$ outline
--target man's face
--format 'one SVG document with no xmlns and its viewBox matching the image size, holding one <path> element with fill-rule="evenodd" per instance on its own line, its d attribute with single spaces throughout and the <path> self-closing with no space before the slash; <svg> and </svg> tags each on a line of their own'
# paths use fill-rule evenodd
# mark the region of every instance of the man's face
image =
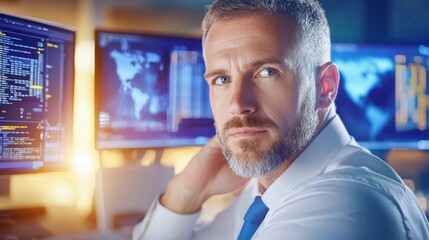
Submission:
<svg viewBox="0 0 429 240">
<path fill-rule="evenodd" d="M 247 177 L 266 175 L 271 173 L 281 165 L 301 151 L 312 137 L 317 125 L 314 86 L 308 87 L 312 84 L 303 84 L 292 69 L 290 64 L 296 43 L 296 35 L 295 24 L 285 16 L 267 16 L 260 14 L 252 14 L 231 20 L 216 22 L 209 31 L 204 43 L 204 50 L 206 66 L 206 79 L 210 87 L 210 98 L 215 120 L 215 124 L 223 151 L 232 169 L 240 176 Z"/>
</svg>

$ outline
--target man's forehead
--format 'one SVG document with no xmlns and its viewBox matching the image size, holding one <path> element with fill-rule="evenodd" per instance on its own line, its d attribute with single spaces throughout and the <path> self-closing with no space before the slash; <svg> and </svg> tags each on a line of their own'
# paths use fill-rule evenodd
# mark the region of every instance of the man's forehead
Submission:
<svg viewBox="0 0 429 240">
<path fill-rule="evenodd" d="M 249 37 L 260 36 L 261 34 L 265 37 L 273 39 L 288 40 L 295 40 L 296 36 L 296 24 L 291 18 L 285 15 L 265 15 L 261 13 L 255 13 L 236 17 L 232 19 L 223 20 L 219 20 L 213 23 L 204 39 L 203 45 L 207 45 L 207 41 L 224 41 L 227 39 L 241 39 Z"/>
<path fill-rule="evenodd" d="M 210 29 L 203 43 L 203 50 L 205 59 L 220 55 L 222 51 L 237 51 L 237 54 L 245 54 L 250 51 L 255 52 L 264 55 L 264 52 L 271 56 L 273 51 L 279 54 L 283 54 L 293 48 L 296 41 L 295 25 L 291 19 L 287 19 L 287 16 L 269 16 L 261 14 L 255 15 L 247 15 L 228 20 L 222 20 L 214 23 Z"/>
</svg>

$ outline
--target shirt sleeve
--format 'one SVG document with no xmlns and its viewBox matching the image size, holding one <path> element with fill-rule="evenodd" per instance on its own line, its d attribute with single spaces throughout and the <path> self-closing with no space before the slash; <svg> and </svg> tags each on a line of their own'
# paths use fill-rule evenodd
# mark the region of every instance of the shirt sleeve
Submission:
<svg viewBox="0 0 429 240">
<path fill-rule="evenodd" d="M 141 222 L 134 227 L 132 235 L 132 240 L 165 240 L 169 239 L 182 240 L 186 240 L 191 239 L 193 230 L 196 223 L 198 219 L 201 214 L 201 212 L 190 214 L 178 214 L 162 206 L 159 202 L 159 197 L 152 205 L 142 222 Z"/>
</svg>

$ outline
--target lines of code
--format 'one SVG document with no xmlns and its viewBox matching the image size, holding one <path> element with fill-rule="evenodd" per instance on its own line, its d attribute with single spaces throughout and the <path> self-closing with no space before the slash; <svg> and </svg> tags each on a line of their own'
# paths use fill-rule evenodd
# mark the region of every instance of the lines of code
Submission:
<svg viewBox="0 0 429 240">
<path fill-rule="evenodd" d="M 4 30 L 0 31 L 0 103 L 0 160 L 36 160 L 40 159 L 43 152 L 44 127 L 41 123 L 44 115 L 44 84 L 43 80 L 44 68 L 44 39 L 40 37 L 29 36 L 21 33 Z"/>
</svg>

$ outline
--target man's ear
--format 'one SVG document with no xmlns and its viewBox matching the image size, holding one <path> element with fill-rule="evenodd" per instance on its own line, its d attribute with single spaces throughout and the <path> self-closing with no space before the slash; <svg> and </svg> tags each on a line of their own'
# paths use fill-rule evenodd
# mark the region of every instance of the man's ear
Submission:
<svg viewBox="0 0 429 240">
<path fill-rule="evenodd" d="M 337 95 L 338 88 L 339 84 L 339 72 L 337 66 L 332 62 L 327 62 L 319 68 L 316 85 L 318 89 L 317 94 L 318 94 L 317 99 L 318 99 L 317 104 L 317 109 L 324 109 L 329 107 L 334 101 Z"/>
</svg>

